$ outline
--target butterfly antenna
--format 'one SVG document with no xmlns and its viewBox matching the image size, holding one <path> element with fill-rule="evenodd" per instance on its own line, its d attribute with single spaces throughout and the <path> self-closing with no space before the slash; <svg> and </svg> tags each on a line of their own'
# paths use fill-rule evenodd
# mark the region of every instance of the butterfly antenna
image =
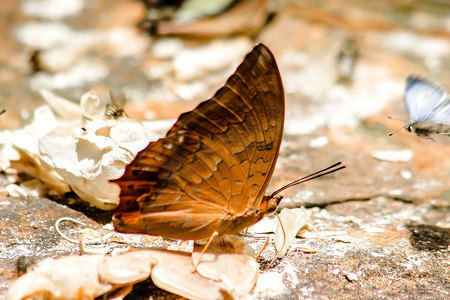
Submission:
<svg viewBox="0 0 450 300">
<path fill-rule="evenodd" d="M 386 118 L 393 120 L 404 122 L 404 123 L 408 124 L 408 122 L 404 120 L 394 118 L 390 116 L 389 116 Z M 393 132 L 388 135 L 391 136 L 393 135 L 402 129 L 406 127 L 402 127 Z"/>
<path fill-rule="evenodd" d="M 338 162 L 326 168 L 296 180 L 282 187 L 271 194 L 271 198 L 283 191 L 291 187 L 310 180 L 321 177 L 340 170 L 346 168 L 346 166 L 339 166 L 343 163 L 342 162 Z"/>
<path fill-rule="evenodd" d="M 399 121 L 406 123 L 409 123 L 407 121 L 400 119 L 394 118 L 390 116 L 387 116 L 388 119 Z"/>
<path fill-rule="evenodd" d="M 398 132 L 399 131 L 405 128 L 406 127 L 402 127 L 393 132 L 388 135 L 391 136 Z"/>
</svg>

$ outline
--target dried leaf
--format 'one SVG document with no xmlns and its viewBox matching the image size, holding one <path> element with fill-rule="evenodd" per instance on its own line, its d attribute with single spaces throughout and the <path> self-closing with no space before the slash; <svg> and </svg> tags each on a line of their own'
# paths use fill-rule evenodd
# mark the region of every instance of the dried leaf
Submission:
<svg viewBox="0 0 450 300">
<path fill-rule="evenodd" d="M 236 236 L 229 235 L 215 238 L 204 254 L 199 258 L 204 246 L 196 244 L 192 256 L 194 266 L 200 258 L 200 263 L 197 268 L 197 272 L 206 278 L 219 282 L 225 285 L 230 294 L 237 298 L 248 293 L 254 286 L 258 276 L 258 270 L 259 266 L 254 256 L 253 249 L 246 244 L 243 239 Z"/>
<path fill-rule="evenodd" d="M 113 257 L 99 255 L 77 256 L 70 256 L 58 259 L 46 259 L 37 264 L 32 270 L 20 277 L 12 283 L 6 295 L 6 300 L 15 300 L 42 295 L 49 297 L 61 299 L 90 299 L 104 295 L 104 299 L 121 299 L 129 293 L 132 285 L 151 276 L 155 285 L 168 291 L 192 299 L 221 299 L 226 296 L 231 297 L 246 295 L 252 289 L 258 273 L 258 265 L 255 260 L 249 265 L 245 254 L 234 253 L 230 257 L 227 248 L 214 248 L 222 251 L 217 258 L 218 264 L 209 264 L 207 269 L 216 274 L 226 273 L 218 281 L 205 278 L 196 272 L 192 273 L 191 253 L 152 249 L 146 250 L 133 251 Z M 242 245 L 233 251 L 243 251 Z M 250 269 L 252 273 L 242 274 Z M 253 277 L 253 281 L 247 281 L 249 277 Z M 239 282 L 239 278 L 245 281 Z M 223 254 L 226 259 L 222 259 Z"/>
<path fill-rule="evenodd" d="M 289 247 L 293 242 L 298 232 L 303 228 L 311 221 L 306 211 L 303 207 L 301 208 L 287 209 L 283 209 L 279 215 L 282 224 L 285 232 L 285 237 L 282 231 L 280 224 L 278 222 L 275 232 L 275 245 L 278 252 L 277 258 L 283 257 L 286 253 Z"/>
</svg>

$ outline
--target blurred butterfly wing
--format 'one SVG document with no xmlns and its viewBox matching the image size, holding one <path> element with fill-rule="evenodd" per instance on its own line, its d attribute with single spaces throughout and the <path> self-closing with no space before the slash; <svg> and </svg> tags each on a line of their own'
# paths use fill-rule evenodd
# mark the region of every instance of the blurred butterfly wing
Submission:
<svg viewBox="0 0 450 300">
<path fill-rule="evenodd" d="M 405 94 L 405 103 L 409 114 L 413 121 L 411 125 L 410 125 L 416 134 L 422 136 L 427 136 L 432 133 L 450 133 L 450 100 L 445 89 L 429 81 L 413 76 L 408 76 L 407 81 L 407 86 Z"/>
<path fill-rule="evenodd" d="M 405 95 L 405 105 L 410 116 L 413 121 L 423 121 L 428 120 L 437 106 L 446 99 L 447 95 L 446 91 L 442 87 L 438 86 L 433 83 L 418 77 L 409 75 L 407 79 Z"/>
<path fill-rule="evenodd" d="M 208 238 L 215 231 L 223 231 L 223 219 L 237 217 L 248 209 L 258 207 L 271 177 L 278 154 L 281 141 L 284 119 L 284 95 L 280 76 L 274 57 L 264 45 L 258 45 L 249 53 L 233 75 L 228 80 L 225 86 L 218 91 L 213 98 L 202 103 L 194 110 L 181 115 L 166 137 L 148 145 L 126 168 L 124 175 L 120 178 L 112 181 L 121 187 L 120 203 L 114 213 L 115 217 L 114 224 L 119 231 L 130 232 L 141 232 L 175 238 L 188 239 Z"/>
<path fill-rule="evenodd" d="M 430 115 L 428 119 L 434 122 L 439 123 L 450 125 L 450 97 L 447 96 L 446 99 L 445 99 L 438 104 Z"/>
<path fill-rule="evenodd" d="M 435 108 L 428 118 L 424 121 L 419 121 L 412 124 L 415 129 L 414 131 L 421 130 L 426 133 L 450 134 L 450 98 L 448 98 Z"/>
<path fill-rule="evenodd" d="M 122 108 L 125 106 L 126 102 L 126 98 L 125 94 L 122 90 L 116 91 L 111 91 L 110 89 L 110 97 L 112 105 L 117 107 Z"/>
</svg>

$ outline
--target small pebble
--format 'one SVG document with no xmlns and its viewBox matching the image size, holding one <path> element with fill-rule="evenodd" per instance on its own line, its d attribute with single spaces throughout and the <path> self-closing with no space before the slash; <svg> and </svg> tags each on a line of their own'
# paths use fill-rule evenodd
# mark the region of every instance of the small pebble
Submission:
<svg viewBox="0 0 450 300">
<path fill-rule="evenodd" d="M 388 192 L 388 194 L 392 196 L 399 196 L 403 194 L 403 190 L 401 189 L 394 189 Z"/>
<path fill-rule="evenodd" d="M 413 156 L 413 151 L 408 149 L 404 150 L 382 150 L 374 151 L 371 153 L 372 157 L 383 161 L 396 162 L 407 162 L 411 160 Z"/>
<path fill-rule="evenodd" d="M 107 223 L 109 224 L 105 224 L 102 228 L 106 230 L 114 230 L 114 227 L 112 223 Z"/>
<path fill-rule="evenodd" d="M 329 142 L 329 141 L 328 137 L 324 136 L 319 136 L 309 141 L 308 146 L 311 148 L 320 148 L 326 146 Z"/>
<path fill-rule="evenodd" d="M 384 231 L 384 229 L 383 228 L 373 227 L 366 227 L 368 228 L 364 228 L 364 230 L 366 233 L 375 234 L 383 233 Z"/>
<path fill-rule="evenodd" d="M 357 274 L 352 272 L 343 271 L 343 274 L 346 279 L 351 282 L 356 281 L 358 278 Z"/>
<path fill-rule="evenodd" d="M 402 178 L 406 179 L 407 180 L 411 179 L 412 177 L 412 172 L 408 170 L 401 170 L 400 174 Z"/>
</svg>

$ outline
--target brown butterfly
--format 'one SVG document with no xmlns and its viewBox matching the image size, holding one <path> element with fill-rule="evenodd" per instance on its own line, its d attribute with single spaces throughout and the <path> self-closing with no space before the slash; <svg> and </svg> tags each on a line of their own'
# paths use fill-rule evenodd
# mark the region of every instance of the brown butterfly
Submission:
<svg viewBox="0 0 450 300">
<path fill-rule="evenodd" d="M 283 132 L 285 104 L 282 82 L 274 56 L 266 46 L 259 43 L 247 56 L 227 82 L 211 99 L 203 102 L 193 110 L 181 115 L 165 137 L 149 144 L 127 167 L 122 177 L 111 181 L 121 186 L 120 203 L 114 212 L 114 225 L 118 231 L 125 232 L 144 233 L 185 240 L 190 239 L 198 240 L 226 234 L 234 234 L 254 224 L 266 214 L 275 211 L 281 198 L 274 196 L 287 186 L 266 197 L 265 193 L 272 175 L 279 152 Z M 288 186 L 304 181 L 301 179 Z"/>
</svg>

